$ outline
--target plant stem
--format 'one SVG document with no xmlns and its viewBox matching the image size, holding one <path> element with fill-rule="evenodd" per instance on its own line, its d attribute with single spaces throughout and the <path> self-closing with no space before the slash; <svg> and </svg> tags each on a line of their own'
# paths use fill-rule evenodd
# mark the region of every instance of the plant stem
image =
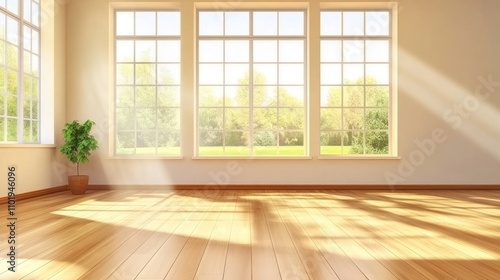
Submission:
<svg viewBox="0 0 500 280">
<path fill-rule="evenodd" d="M 77 176 L 79 176 L 79 162 L 77 162 Z"/>
</svg>

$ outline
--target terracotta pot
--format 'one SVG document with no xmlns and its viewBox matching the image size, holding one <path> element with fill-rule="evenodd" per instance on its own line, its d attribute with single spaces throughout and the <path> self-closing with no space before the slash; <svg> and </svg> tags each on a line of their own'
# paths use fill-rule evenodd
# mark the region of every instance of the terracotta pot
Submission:
<svg viewBox="0 0 500 280">
<path fill-rule="evenodd" d="M 75 175 L 71 176 L 68 176 L 68 186 L 73 195 L 81 195 L 85 193 L 88 185 L 89 180 L 89 176 L 87 175 Z"/>
</svg>

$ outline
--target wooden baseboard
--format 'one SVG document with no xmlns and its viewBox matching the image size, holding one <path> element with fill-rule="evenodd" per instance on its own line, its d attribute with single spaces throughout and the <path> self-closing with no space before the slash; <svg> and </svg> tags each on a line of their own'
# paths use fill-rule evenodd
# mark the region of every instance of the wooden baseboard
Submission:
<svg viewBox="0 0 500 280">
<path fill-rule="evenodd" d="M 33 198 L 42 196 L 67 190 L 67 185 L 63 185 L 65 186 L 59 186 L 46 189 L 39 190 L 25 193 L 19 194 L 16 195 L 16 201 L 18 201 Z M 0 200 L 0 204 L 3 204 L 8 202 L 8 198 L 6 197 L 1 197 Z"/>
<path fill-rule="evenodd" d="M 431 190 L 500 190 L 500 185 L 487 185 L 483 184 L 479 185 L 458 185 L 450 184 L 444 185 L 438 184 L 436 185 L 397 185 L 393 186 L 385 185 L 93 185 L 89 186 L 89 190 L 305 190 L 309 191 L 314 190 L 368 190 L 391 191 Z"/>
<path fill-rule="evenodd" d="M 189 185 L 184 185 L 90 185 L 87 190 L 202 190 L 206 191 L 215 190 L 284 190 L 304 190 L 308 191 L 321 190 L 356 190 L 379 191 L 402 191 L 425 190 L 500 190 L 500 185 L 487 185 L 483 184 L 477 185 L 456 185 L 452 184 L 422 185 L 398 185 L 394 186 L 384 185 L 219 185 Z M 16 195 L 16 201 L 38 197 L 67 190 L 67 185 L 55 187 Z M 8 202 L 8 197 L 0 197 L 0 204 L 4 204 Z"/>
</svg>

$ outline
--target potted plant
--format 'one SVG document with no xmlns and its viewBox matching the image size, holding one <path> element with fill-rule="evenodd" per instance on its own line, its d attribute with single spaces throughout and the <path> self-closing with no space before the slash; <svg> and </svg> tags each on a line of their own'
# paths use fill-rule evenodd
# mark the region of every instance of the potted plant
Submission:
<svg viewBox="0 0 500 280">
<path fill-rule="evenodd" d="M 68 184 L 70 191 L 74 194 L 84 194 L 87 188 L 89 179 L 89 175 L 80 175 L 79 168 L 81 162 L 83 164 L 89 161 L 89 157 L 92 151 L 98 148 L 97 140 L 90 133 L 91 129 L 95 122 L 88 120 L 81 124 L 75 119 L 72 123 L 65 123 L 65 127 L 62 132 L 65 142 L 60 148 L 60 152 L 68 158 L 71 162 L 77 166 L 77 175 L 72 175 L 68 176 Z"/>
</svg>

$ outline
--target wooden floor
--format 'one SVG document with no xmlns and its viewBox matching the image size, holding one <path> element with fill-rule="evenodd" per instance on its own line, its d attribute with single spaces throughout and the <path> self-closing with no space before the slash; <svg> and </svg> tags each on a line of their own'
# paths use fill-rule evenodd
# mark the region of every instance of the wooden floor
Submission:
<svg viewBox="0 0 500 280">
<path fill-rule="evenodd" d="M 424 191 L 402 192 L 352 191 L 316 191 L 308 192 L 286 191 L 221 191 L 217 192 L 181 191 L 92 191 L 83 196 L 73 196 L 65 192 L 17 202 L 17 273 L 7 271 L 6 253 L 7 235 L 4 225 L 1 234 L 0 279 L 195 279 L 204 280 L 233 279 L 238 280 L 259 279 L 500 279 L 500 191 Z M 6 204 L 0 206 L 0 218 L 7 223 Z"/>
</svg>

